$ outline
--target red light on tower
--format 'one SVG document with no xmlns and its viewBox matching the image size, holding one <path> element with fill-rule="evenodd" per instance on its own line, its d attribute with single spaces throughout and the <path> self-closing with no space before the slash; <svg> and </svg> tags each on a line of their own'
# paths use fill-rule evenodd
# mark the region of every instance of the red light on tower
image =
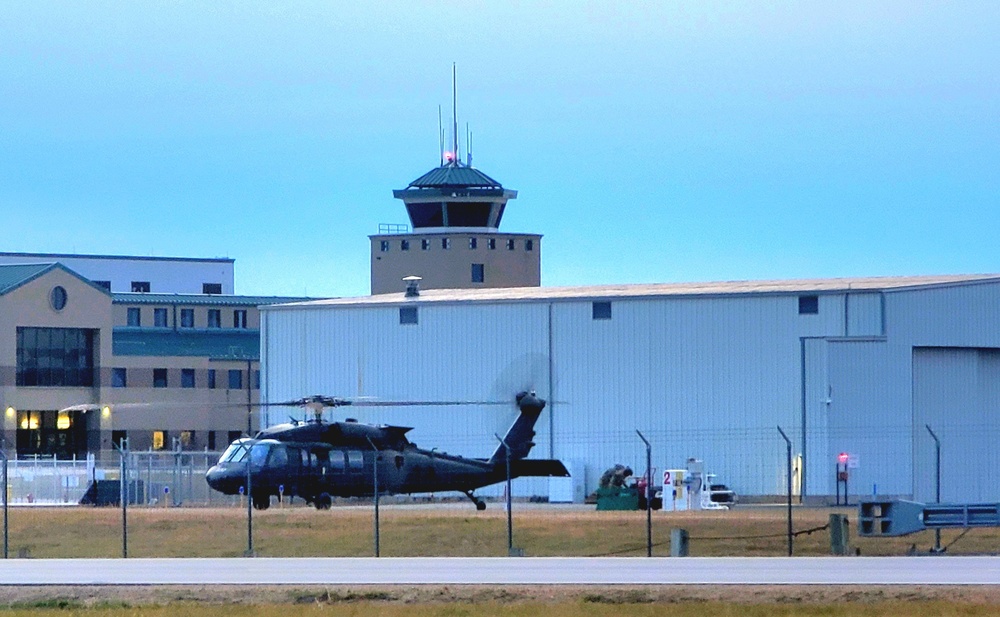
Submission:
<svg viewBox="0 0 1000 617">
<path fill-rule="evenodd" d="M 452 162 L 454 158 L 454 154 L 451 152 L 447 152 L 447 151 L 444 153 L 444 157 L 447 162 Z"/>
<path fill-rule="evenodd" d="M 848 453 L 844 452 L 841 452 L 838 456 L 838 462 L 842 464 L 846 464 L 848 461 L 849 457 Z"/>
</svg>

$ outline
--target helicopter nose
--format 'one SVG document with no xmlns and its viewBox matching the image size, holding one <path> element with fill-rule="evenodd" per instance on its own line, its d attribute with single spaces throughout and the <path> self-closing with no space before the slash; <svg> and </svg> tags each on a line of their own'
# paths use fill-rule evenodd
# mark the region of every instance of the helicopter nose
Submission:
<svg viewBox="0 0 1000 617">
<path fill-rule="evenodd" d="M 206 480 L 209 486 L 213 489 L 226 494 L 237 493 L 240 478 L 239 474 L 235 474 L 232 470 L 215 465 L 206 472 Z"/>
</svg>

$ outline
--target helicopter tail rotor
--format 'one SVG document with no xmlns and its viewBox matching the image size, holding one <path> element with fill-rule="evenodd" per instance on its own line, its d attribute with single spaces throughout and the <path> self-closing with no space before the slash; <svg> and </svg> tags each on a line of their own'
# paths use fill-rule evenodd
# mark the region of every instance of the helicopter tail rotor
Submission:
<svg viewBox="0 0 1000 617">
<path fill-rule="evenodd" d="M 535 443 L 532 441 L 535 435 L 534 426 L 546 404 L 545 400 L 537 397 L 534 391 L 517 393 L 516 400 L 520 413 L 504 437 L 503 441 L 510 449 L 511 460 L 519 460 L 525 458 L 530 452 Z M 501 443 L 488 461 L 493 464 L 504 461 L 507 454 L 505 446 Z"/>
</svg>

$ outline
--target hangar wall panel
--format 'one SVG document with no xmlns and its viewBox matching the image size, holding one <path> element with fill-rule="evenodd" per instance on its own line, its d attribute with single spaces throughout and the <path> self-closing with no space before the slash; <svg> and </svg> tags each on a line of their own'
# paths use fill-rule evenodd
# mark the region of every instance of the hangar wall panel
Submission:
<svg viewBox="0 0 1000 617">
<path fill-rule="evenodd" d="M 850 293 L 845 295 L 847 304 L 846 311 L 847 330 L 845 336 L 880 336 L 884 334 L 883 304 L 884 298 L 882 293 Z"/>
</svg>

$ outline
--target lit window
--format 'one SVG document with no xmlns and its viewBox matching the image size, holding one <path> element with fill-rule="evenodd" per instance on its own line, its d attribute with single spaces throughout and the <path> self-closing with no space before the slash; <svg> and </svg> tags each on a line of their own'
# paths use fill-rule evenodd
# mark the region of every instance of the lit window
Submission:
<svg viewBox="0 0 1000 617">
<path fill-rule="evenodd" d="M 180 312 L 180 319 L 182 328 L 194 328 L 194 309 L 188 308 L 182 308 Z"/>
<path fill-rule="evenodd" d="M 168 387 L 168 373 L 167 369 L 163 368 L 159 369 L 153 369 L 153 388 L 164 388 Z"/>
<path fill-rule="evenodd" d="M 208 328 L 221 328 L 221 311 L 218 309 L 208 309 Z"/>
<path fill-rule="evenodd" d="M 408 325 L 418 324 L 418 316 L 417 307 L 400 307 L 399 312 L 399 324 Z"/>
<path fill-rule="evenodd" d="M 131 327 L 141 327 L 141 312 L 140 308 L 136 307 L 129 307 L 127 310 L 127 325 Z"/>
<path fill-rule="evenodd" d="M 181 384 L 182 388 L 195 388 L 195 369 L 186 368 L 181 370 Z"/>
<path fill-rule="evenodd" d="M 612 317 L 612 309 L 611 302 L 607 301 L 594 301 L 592 307 L 592 318 L 595 320 L 610 320 Z"/>
<path fill-rule="evenodd" d="M 388 252 L 389 250 L 390 245 L 389 241 L 385 240 L 381 240 L 383 241 L 380 241 L 380 251 L 383 252 Z"/>
<path fill-rule="evenodd" d="M 146 293 L 150 292 L 150 282 L 146 281 L 131 281 L 131 291 L 134 292 Z"/>
<path fill-rule="evenodd" d="M 469 249 L 473 250 L 477 249 L 477 239 L 473 237 L 474 238 L 469 238 Z"/>
<path fill-rule="evenodd" d="M 233 327 L 236 328 L 243 329 L 247 328 L 247 311 L 244 309 L 238 309 L 234 311 L 234 316 Z"/>
<path fill-rule="evenodd" d="M 222 285 L 218 283 L 203 283 L 203 294 L 215 294 L 217 295 L 222 293 Z"/>
<path fill-rule="evenodd" d="M 71 428 L 72 424 L 70 413 L 67 411 L 59 411 L 57 415 L 56 424 L 56 428 L 59 430 L 67 430 Z"/>
<path fill-rule="evenodd" d="M 167 436 L 167 431 L 153 431 L 152 436 L 152 442 L 151 446 L 153 450 L 162 450 L 164 449 Z"/>
<path fill-rule="evenodd" d="M 818 304 L 818 296 L 813 295 L 798 296 L 798 310 L 799 314 L 818 314 L 819 305 Z"/>
<path fill-rule="evenodd" d="M 228 385 L 229 389 L 242 389 L 242 371 L 238 369 L 230 369 L 228 372 Z"/>
<path fill-rule="evenodd" d="M 484 273 L 484 264 L 475 264 L 471 264 L 471 281 L 474 283 L 483 283 L 485 278 Z"/>
<path fill-rule="evenodd" d="M 126 368 L 112 368 L 112 387 L 119 388 L 127 387 L 127 372 Z"/>
<path fill-rule="evenodd" d="M 194 442 L 195 432 L 190 430 L 180 431 L 180 443 L 183 448 L 190 448 Z"/>
<path fill-rule="evenodd" d="M 166 308 L 154 308 L 154 326 L 162 328 L 168 327 L 168 317 Z"/>
</svg>

